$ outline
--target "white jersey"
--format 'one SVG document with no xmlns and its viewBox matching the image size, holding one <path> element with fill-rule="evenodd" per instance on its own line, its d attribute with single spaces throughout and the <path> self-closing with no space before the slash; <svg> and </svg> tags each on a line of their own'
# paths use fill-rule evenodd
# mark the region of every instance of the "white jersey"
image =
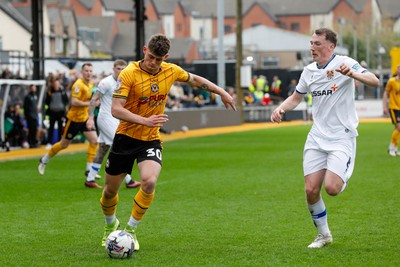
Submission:
<svg viewBox="0 0 400 267">
<path fill-rule="evenodd" d="M 304 68 L 297 86 L 296 91 L 301 94 L 311 93 L 313 106 L 313 118 L 314 122 L 310 133 L 328 140 L 354 137 L 358 136 L 357 128 L 358 126 L 358 118 L 355 106 L 355 88 L 354 79 L 335 71 L 343 64 L 351 67 L 353 71 L 361 73 L 367 71 L 358 62 L 353 59 L 346 56 L 333 55 L 332 59 L 324 67 L 318 67 L 315 61 Z"/>
<path fill-rule="evenodd" d="M 110 75 L 103 79 L 102 79 L 98 85 L 97 92 L 101 93 L 99 115 L 98 113 L 97 123 L 99 130 L 99 142 L 111 145 L 117 128 L 119 124 L 119 120 L 112 116 L 111 110 L 112 104 L 112 98 L 114 90 L 116 87 L 117 82 L 112 75 Z"/>
</svg>

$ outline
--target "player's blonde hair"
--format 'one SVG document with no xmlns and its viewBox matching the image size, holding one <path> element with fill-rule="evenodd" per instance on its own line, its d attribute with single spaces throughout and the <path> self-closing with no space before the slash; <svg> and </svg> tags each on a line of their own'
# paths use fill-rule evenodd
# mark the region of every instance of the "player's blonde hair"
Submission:
<svg viewBox="0 0 400 267">
<path fill-rule="evenodd" d="M 118 66 L 126 66 L 128 65 L 126 61 L 122 59 L 116 59 L 114 62 L 113 66 L 115 67 Z"/>
</svg>

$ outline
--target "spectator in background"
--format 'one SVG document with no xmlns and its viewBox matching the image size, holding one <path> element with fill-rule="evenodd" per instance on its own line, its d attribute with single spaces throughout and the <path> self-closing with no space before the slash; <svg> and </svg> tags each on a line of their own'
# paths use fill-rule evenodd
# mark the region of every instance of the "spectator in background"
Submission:
<svg viewBox="0 0 400 267">
<path fill-rule="evenodd" d="M 268 81 L 266 77 L 267 76 L 261 75 L 256 79 L 256 91 L 270 92 L 269 91 L 270 87 L 269 89 Z"/>
<path fill-rule="evenodd" d="M 234 100 L 235 106 L 237 103 L 237 95 L 235 90 L 236 89 L 231 86 L 228 86 L 227 89 L 228 93 L 232 98 Z"/>
<path fill-rule="evenodd" d="M 24 128 L 24 121 L 20 111 L 20 106 L 17 102 L 16 104 L 10 104 L 5 114 L 5 143 L 4 145 L 7 151 L 11 148 L 9 147 L 21 146 L 27 149 L 29 146 Z"/>
<path fill-rule="evenodd" d="M 24 114 L 28 129 L 28 139 L 29 147 L 31 148 L 35 148 L 39 147 L 37 136 L 38 127 L 39 121 L 38 104 L 37 89 L 36 85 L 30 85 L 29 87 L 29 91 L 24 100 Z"/>
<path fill-rule="evenodd" d="M 297 81 L 296 79 L 292 79 L 291 82 L 288 87 L 288 96 L 291 96 L 293 94 L 296 89 Z"/>
<path fill-rule="evenodd" d="M 255 92 L 253 92 L 254 102 L 254 104 L 260 105 L 264 105 L 262 104 L 262 100 L 263 98 L 265 93 L 262 88 L 263 87 L 257 87 Z"/>
<path fill-rule="evenodd" d="M 307 123 L 310 124 L 312 120 L 312 95 L 310 93 L 306 93 L 304 97 L 304 101 L 306 102 L 306 111 L 307 119 Z"/>
<path fill-rule="evenodd" d="M 45 103 L 47 106 L 46 114 L 49 116 L 48 144 L 47 143 L 46 149 L 50 149 L 52 144 L 61 140 L 61 136 L 63 127 L 63 123 L 65 119 L 65 116 L 69 101 L 66 93 L 63 87 L 62 87 L 58 78 L 55 78 L 52 82 L 49 88 L 46 96 Z M 53 143 L 54 137 L 54 127 L 57 122 L 57 137 Z"/>
<path fill-rule="evenodd" d="M 249 106 L 253 104 L 254 103 L 254 99 L 253 95 L 250 91 L 246 91 L 244 95 L 244 101 L 245 105 Z"/>
<path fill-rule="evenodd" d="M 276 96 L 281 96 L 282 91 L 281 86 L 282 82 L 281 81 L 277 75 L 276 75 L 272 77 L 274 78 L 273 79 L 270 90 L 271 90 L 271 93 Z"/>
<path fill-rule="evenodd" d="M 182 102 L 185 97 L 184 89 L 183 88 L 180 82 L 175 82 L 171 87 L 168 96 L 169 96 L 168 100 L 167 105 L 168 108 L 174 110 L 178 110 L 182 108 L 183 106 Z"/>
</svg>

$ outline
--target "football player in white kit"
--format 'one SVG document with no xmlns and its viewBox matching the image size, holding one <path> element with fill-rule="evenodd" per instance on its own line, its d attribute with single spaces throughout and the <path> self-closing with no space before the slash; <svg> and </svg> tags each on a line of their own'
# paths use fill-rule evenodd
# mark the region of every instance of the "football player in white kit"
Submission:
<svg viewBox="0 0 400 267">
<path fill-rule="evenodd" d="M 92 96 L 89 108 L 89 118 L 87 123 L 90 127 L 94 127 L 94 110 L 97 105 L 97 102 L 100 101 L 100 108 L 97 120 L 97 124 L 99 132 L 98 142 L 99 146 L 85 183 L 85 187 L 96 188 L 103 188 L 95 182 L 95 178 L 101 167 L 104 158 L 111 147 L 115 133 L 119 123 L 119 120 L 112 116 L 111 112 L 112 98 L 113 92 L 117 85 L 117 79 L 121 71 L 127 66 L 127 62 L 120 59 L 114 61 L 113 72 L 114 73 L 101 80 L 96 91 Z M 126 188 L 137 188 L 141 183 L 133 180 L 128 173 L 125 178 Z"/>
<path fill-rule="evenodd" d="M 271 122 L 281 122 L 284 113 L 293 109 L 302 101 L 305 94 L 310 92 L 313 102 L 313 116 L 314 122 L 306 141 L 303 154 L 303 166 L 305 181 L 305 188 L 307 204 L 313 221 L 318 231 L 316 238 L 308 247 L 313 248 L 321 248 L 333 241 L 328 225 L 326 208 L 320 193 L 323 184 L 328 195 L 336 196 L 345 189 L 354 167 L 356 148 L 356 143 L 358 120 L 355 107 L 355 79 L 369 86 L 375 87 L 379 85 L 379 80 L 375 75 L 364 68 L 355 60 L 349 57 L 336 55 L 334 51 L 337 41 L 337 34 L 328 28 L 322 28 L 314 31 L 310 43 L 310 48 L 314 62 L 304 68 L 295 92 L 276 108 L 272 113 Z"/>
</svg>

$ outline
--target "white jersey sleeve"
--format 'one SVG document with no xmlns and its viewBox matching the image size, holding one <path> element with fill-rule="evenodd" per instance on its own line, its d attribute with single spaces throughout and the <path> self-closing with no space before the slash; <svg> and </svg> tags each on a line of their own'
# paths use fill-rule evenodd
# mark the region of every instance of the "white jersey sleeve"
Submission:
<svg viewBox="0 0 400 267">
<path fill-rule="evenodd" d="M 341 64 L 345 64 L 357 72 L 362 72 L 367 71 L 358 62 L 351 58 L 344 56 L 334 55 L 330 61 L 324 67 L 319 67 L 315 62 L 305 67 L 302 73 L 298 84 L 296 88 L 297 92 L 303 94 L 309 92 L 311 93 L 313 102 L 313 116 L 314 122 L 311 133 L 325 139 L 337 139 L 353 137 L 357 136 L 358 118 L 355 106 L 355 80 L 336 71 Z"/>
<path fill-rule="evenodd" d="M 111 113 L 112 102 L 112 98 L 113 92 L 116 86 L 117 82 L 114 78 L 113 75 L 110 75 L 103 79 L 102 79 L 98 85 L 98 87 L 97 91 L 102 94 L 100 101 L 100 108 L 98 118 L 100 118 L 104 117 L 107 119 L 114 118 Z"/>
</svg>

